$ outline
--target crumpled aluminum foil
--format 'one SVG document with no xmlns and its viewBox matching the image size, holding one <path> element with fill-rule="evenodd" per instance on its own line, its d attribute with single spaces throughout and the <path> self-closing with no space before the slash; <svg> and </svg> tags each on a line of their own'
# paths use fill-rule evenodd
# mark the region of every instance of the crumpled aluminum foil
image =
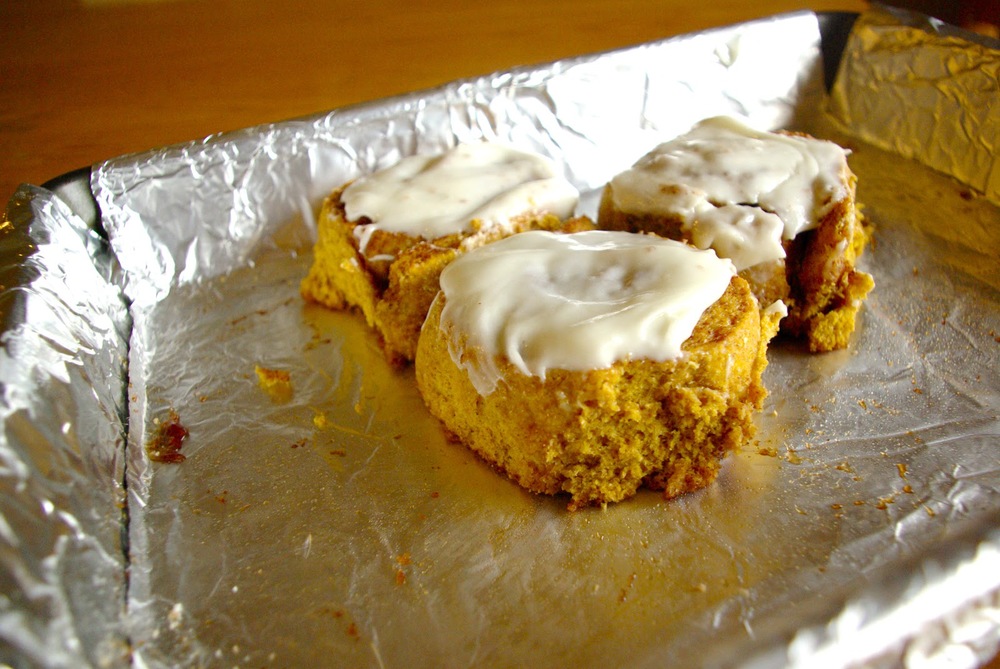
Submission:
<svg viewBox="0 0 1000 669">
<path fill-rule="evenodd" d="M 832 97 L 834 115 L 862 140 L 920 162 L 964 182 L 996 202 L 1000 202 L 1000 112 L 997 108 L 997 89 L 1000 84 L 1000 62 L 995 41 L 962 32 L 932 19 L 900 27 L 897 15 L 888 11 L 870 13 L 855 25 L 851 46 L 841 63 L 841 75 Z"/>
<path fill-rule="evenodd" d="M 16 666 L 704 666 L 976 666 L 1000 646 L 1000 271 L 1000 209 L 982 193 L 981 156 L 997 157 L 985 134 L 943 163 L 923 144 L 952 142 L 972 102 L 996 100 L 998 91 L 964 91 L 962 76 L 933 88 L 934 121 L 891 126 L 892 144 L 881 141 L 878 119 L 903 117 L 914 104 L 903 82 L 926 80 L 924 68 L 974 52 L 993 68 L 999 56 L 971 42 L 944 39 L 906 15 L 876 9 L 858 19 L 826 114 L 820 23 L 812 13 L 800 13 L 475 79 L 414 94 L 109 161 L 94 170 L 92 181 L 109 247 L 50 192 L 25 187 L 9 206 L 6 241 L 29 250 L 4 285 L 3 432 L 0 436 L 0 543 L 5 586 L 0 604 L 0 661 Z M 409 370 L 391 370 L 359 317 L 302 303 L 297 286 L 308 268 L 318 203 L 335 185 L 415 152 L 430 152 L 479 136 L 500 139 L 550 155 L 584 194 L 580 212 L 593 215 L 602 184 L 655 144 L 715 114 L 741 114 L 755 125 L 806 130 L 851 146 L 861 201 L 877 232 L 864 264 L 877 281 L 850 349 L 816 357 L 787 342 L 773 347 L 765 380 L 771 391 L 754 444 L 727 461 L 715 486 L 669 503 L 649 491 L 624 504 L 569 513 L 564 500 L 531 496 L 446 439 L 423 407 Z M 183 463 L 151 462 L 145 448 L 165 425 L 184 426 Z M 286 393 L 266 392 L 257 370 L 288 373 Z M 900 58 L 891 35 L 914 31 L 913 58 Z"/>
<path fill-rule="evenodd" d="M 12 667 L 29 666 L 62 667 L 123 665 L 129 654 L 125 627 L 126 565 L 123 537 L 126 354 L 130 320 L 123 293 L 109 281 L 115 267 L 103 241 L 59 199 L 45 190 L 24 186 L 10 200 L 0 235 L 3 259 L 0 299 L 3 327 L 0 369 L 3 397 L 0 414 L 0 580 L 0 662 Z"/>
</svg>

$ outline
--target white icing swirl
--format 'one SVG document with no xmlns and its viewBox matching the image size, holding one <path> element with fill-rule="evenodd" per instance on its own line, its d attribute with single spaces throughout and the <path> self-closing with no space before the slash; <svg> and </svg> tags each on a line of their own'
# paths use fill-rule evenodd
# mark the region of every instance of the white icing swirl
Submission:
<svg viewBox="0 0 1000 669">
<path fill-rule="evenodd" d="M 846 197 L 844 176 L 847 172 L 846 151 L 835 143 L 814 138 L 755 130 L 730 117 L 719 117 L 703 120 L 686 134 L 656 147 L 628 170 L 611 180 L 612 202 L 618 210 L 630 214 L 649 214 L 679 217 L 697 247 L 714 249 L 721 255 L 732 259 L 739 270 L 760 263 L 785 257 L 782 241 L 792 239 L 802 231 L 815 227 L 834 203 Z"/>
<path fill-rule="evenodd" d="M 523 374 L 544 378 L 548 369 L 583 370 L 607 368 L 618 361 L 631 359 L 672 360 L 681 356 L 681 344 L 688 339 L 705 310 L 722 296 L 736 271 L 732 262 L 684 244 L 652 236 L 624 232 L 592 231 L 568 234 L 533 231 L 521 233 L 479 248 L 456 259 L 441 274 L 441 288 L 446 300 L 441 319 L 442 329 L 453 328 L 450 348 L 454 362 L 466 369 L 477 390 L 485 396 L 493 391 L 500 376 L 493 361 L 497 355 L 505 357 Z"/>
<path fill-rule="evenodd" d="M 374 230 L 403 233 L 424 239 L 431 239 L 472 230 L 472 221 L 478 220 L 483 227 L 506 225 L 513 217 L 530 212 L 550 212 L 564 219 L 572 214 L 579 199 L 579 193 L 567 180 L 557 176 L 553 164 L 542 156 L 494 143 L 476 142 L 459 145 L 443 154 L 408 156 L 392 166 L 356 180 L 344 190 L 341 197 L 348 220 L 355 221 L 365 217 L 372 222 L 354 229 L 362 253 Z"/>
</svg>

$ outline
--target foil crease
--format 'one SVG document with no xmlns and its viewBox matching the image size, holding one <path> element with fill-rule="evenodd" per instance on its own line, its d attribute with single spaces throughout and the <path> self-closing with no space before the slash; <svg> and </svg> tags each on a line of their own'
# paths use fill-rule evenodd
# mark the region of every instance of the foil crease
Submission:
<svg viewBox="0 0 1000 669">
<path fill-rule="evenodd" d="M 976 666 L 1000 646 L 1000 463 L 1000 334 L 1000 210 L 971 189 L 984 168 L 981 148 L 948 153 L 949 132 L 899 133 L 898 146 L 880 141 L 877 121 L 852 117 L 878 81 L 926 80 L 945 63 L 969 62 L 982 44 L 911 36 L 914 18 L 877 10 L 858 19 L 827 115 L 819 19 L 805 12 L 457 82 L 435 89 L 116 159 L 96 167 L 91 180 L 108 246 L 42 189 L 21 192 L 8 211 L 17 229 L 71 229 L 46 238 L 63 254 L 33 254 L 35 272 L 17 285 L 59 285 L 37 292 L 60 319 L 5 317 L 6 343 L 29 321 L 42 356 L 31 366 L 5 357 L 5 394 L 40 408 L 4 414 L 3 481 L 16 495 L 1 501 L 6 597 L 2 629 L 12 665 L 67 666 L 644 666 Z M 851 147 L 861 200 L 877 234 L 864 262 L 877 281 L 849 350 L 811 357 L 789 343 L 773 347 L 765 380 L 772 394 L 758 420 L 758 440 L 728 460 L 716 485 L 668 504 L 652 492 L 604 510 L 565 511 L 565 500 L 531 496 L 449 441 L 423 407 L 410 370 L 391 369 L 359 317 L 302 303 L 297 286 L 309 266 L 316 212 L 324 195 L 344 181 L 417 152 L 432 152 L 475 138 L 499 139 L 549 155 L 584 195 L 579 212 L 594 215 L 601 186 L 657 143 L 717 114 L 738 114 L 757 126 L 809 131 Z M 188 431 L 179 464 L 151 462 L 145 448 L 161 426 L 175 421 Z M 874 24 L 885 43 L 903 38 L 913 56 L 865 70 L 866 32 Z M 9 508 L 15 499 L 50 540 L 29 547 Z M 961 68 L 937 83 L 962 102 L 981 100 Z M 258 381 L 257 369 L 288 372 L 287 393 L 269 393 Z M 42 612 L 26 603 L 37 581 L 58 605 Z M 895 103 L 910 108 L 910 92 L 899 86 Z"/>
<path fill-rule="evenodd" d="M 126 563 L 122 532 L 124 500 L 125 359 L 129 317 L 121 291 L 106 280 L 111 273 L 103 242 L 55 196 L 44 190 L 23 186 L 9 203 L 0 236 L 5 262 L 0 297 L 4 328 L 0 358 L 3 397 L 0 409 L 0 566 L 0 661 L 7 666 L 84 667 L 128 667 L 129 648 L 125 623 Z"/>
</svg>

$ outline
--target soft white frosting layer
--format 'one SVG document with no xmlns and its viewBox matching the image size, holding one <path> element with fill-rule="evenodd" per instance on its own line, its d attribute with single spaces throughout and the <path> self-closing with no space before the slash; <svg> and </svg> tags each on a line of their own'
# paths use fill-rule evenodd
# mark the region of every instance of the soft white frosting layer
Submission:
<svg viewBox="0 0 1000 669">
<path fill-rule="evenodd" d="M 814 138 L 759 131 L 727 116 L 703 120 L 688 133 L 654 148 L 631 168 L 615 177 L 610 184 L 612 202 L 618 210 L 627 213 L 678 216 L 699 248 L 711 248 L 734 261 L 738 269 L 785 257 L 781 241 L 791 239 L 801 232 L 816 226 L 834 203 L 846 197 L 844 177 L 847 172 L 846 151 L 835 143 Z"/>
<path fill-rule="evenodd" d="M 377 229 L 428 239 L 469 231 L 473 220 L 478 220 L 485 227 L 507 224 L 513 217 L 530 212 L 549 212 L 564 218 L 572 215 L 580 195 L 569 182 L 558 176 L 551 161 L 542 156 L 491 142 L 464 143 L 442 154 L 408 156 L 392 166 L 356 180 L 343 191 L 342 198 L 348 220 L 355 221 L 365 216 L 373 222 L 355 229 L 360 248 L 363 252 L 371 235 Z"/>
<path fill-rule="evenodd" d="M 492 392 L 500 376 L 493 361 L 496 356 L 504 356 L 522 373 L 544 378 L 548 369 L 583 370 L 607 368 L 617 361 L 630 359 L 671 360 L 680 357 L 682 343 L 688 339 L 705 310 L 723 295 L 736 271 L 731 262 L 685 244 L 652 236 L 624 232 L 592 231 L 568 234 L 533 231 L 521 233 L 479 248 L 457 258 L 441 274 L 441 288 L 446 300 L 441 320 L 442 328 L 454 327 L 451 349 L 454 362 L 466 369 L 478 391 L 484 395 Z"/>
</svg>

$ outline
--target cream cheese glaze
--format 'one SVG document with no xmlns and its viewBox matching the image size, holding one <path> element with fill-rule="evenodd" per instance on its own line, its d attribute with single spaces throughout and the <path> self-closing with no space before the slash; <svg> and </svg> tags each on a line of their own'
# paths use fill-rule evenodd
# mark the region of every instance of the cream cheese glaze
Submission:
<svg viewBox="0 0 1000 669">
<path fill-rule="evenodd" d="M 731 261 L 681 243 L 649 235 L 622 232 L 592 231 L 569 234 L 529 231 L 480 247 L 456 259 L 442 272 L 440 284 L 445 300 L 440 327 L 451 331 L 451 354 L 456 364 L 465 369 L 481 395 L 492 393 L 499 378 L 494 357 L 503 355 L 523 374 L 544 378 L 549 369 L 582 370 L 607 368 L 621 359 L 673 360 L 681 356 L 681 344 L 688 339 L 704 311 L 723 295 L 736 271 Z"/>
<path fill-rule="evenodd" d="M 613 178 L 609 186 L 613 203 L 621 212 L 678 217 L 698 248 L 713 248 L 721 255 L 732 259 L 739 270 L 764 262 L 785 257 L 782 241 L 792 239 L 802 231 L 815 227 L 832 206 L 846 196 L 843 176 L 848 169 L 845 150 L 833 142 L 807 137 L 759 131 L 729 117 L 715 117 L 700 122 L 688 133 L 656 147 L 626 171 Z"/>
<path fill-rule="evenodd" d="M 577 188 L 557 175 L 553 164 L 546 157 L 490 142 L 474 142 L 459 145 L 442 154 L 408 156 L 392 166 L 356 180 L 343 191 L 342 198 L 348 220 L 370 219 L 371 223 L 358 226 L 354 232 L 363 253 L 372 232 L 379 229 L 426 239 L 470 231 L 474 220 L 479 220 L 483 227 L 506 224 L 513 217 L 530 212 L 548 212 L 565 219 L 572 214 L 580 197 Z"/>
</svg>

